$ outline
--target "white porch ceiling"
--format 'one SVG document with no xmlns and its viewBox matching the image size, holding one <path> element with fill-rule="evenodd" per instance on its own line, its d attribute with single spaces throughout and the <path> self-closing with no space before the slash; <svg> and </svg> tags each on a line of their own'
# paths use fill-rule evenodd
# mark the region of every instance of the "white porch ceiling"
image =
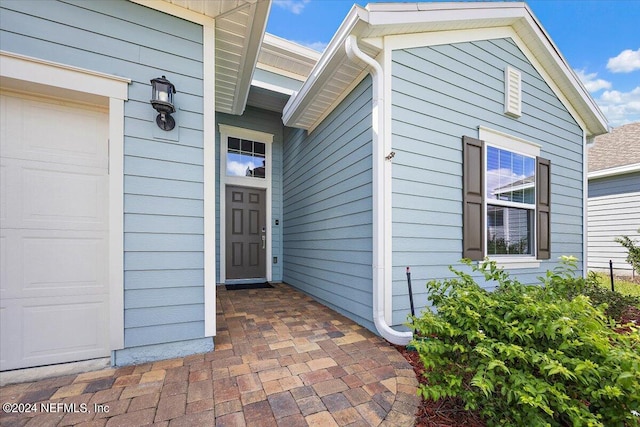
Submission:
<svg viewBox="0 0 640 427">
<path fill-rule="evenodd" d="M 244 111 L 259 50 L 266 26 L 271 0 L 163 0 L 166 2 L 215 19 L 215 53 L 216 111 L 239 115 Z"/>
</svg>

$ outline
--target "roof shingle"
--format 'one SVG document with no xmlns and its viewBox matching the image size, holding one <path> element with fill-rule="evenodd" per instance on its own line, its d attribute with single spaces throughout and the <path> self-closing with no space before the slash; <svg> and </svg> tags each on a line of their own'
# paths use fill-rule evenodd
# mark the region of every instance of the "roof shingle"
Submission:
<svg viewBox="0 0 640 427">
<path fill-rule="evenodd" d="M 596 137 L 594 145 L 588 150 L 588 168 L 590 172 L 638 163 L 640 163 L 640 122 L 636 122 L 621 126 L 613 129 L 610 133 L 602 135 Z"/>
</svg>

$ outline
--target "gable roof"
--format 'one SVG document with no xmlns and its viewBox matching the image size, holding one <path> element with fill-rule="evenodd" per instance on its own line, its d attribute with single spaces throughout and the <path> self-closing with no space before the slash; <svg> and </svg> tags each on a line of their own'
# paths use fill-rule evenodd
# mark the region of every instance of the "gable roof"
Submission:
<svg viewBox="0 0 640 427">
<path fill-rule="evenodd" d="M 388 35 L 488 28 L 511 27 L 557 87 L 559 92 L 585 127 L 588 137 L 607 133 L 607 120 L 551 39 L 525 3 L 464 2 L 456 3 L 437 3 L 389 3 L 369 4 L 364 8 L 354 5 L 348 14 L 311 73 L 310 77 L 295 96 L 290 99 L 283 112 L 283 122 L 288 126 L 311 130 L 335 107 L 345 92 L 361 79 L 367 67 L 362 63 L 349 60 L 343 46 L 349 35 L 355 35 L 360 41 L 360 49 L 368 55 L 375 58 L 382 52 L 383 46 L 376 38 Z"/>
<path fill-rule="evenodd" d="M 601 177 L 636 171 L 640 171 L 640 122 L 637 122 L 624 125 L 613 129 L 610 133 L 595 137 L 594 144 L 589 148 L 588 155 L 588 163 L 589 177 Z"/>
</svg>

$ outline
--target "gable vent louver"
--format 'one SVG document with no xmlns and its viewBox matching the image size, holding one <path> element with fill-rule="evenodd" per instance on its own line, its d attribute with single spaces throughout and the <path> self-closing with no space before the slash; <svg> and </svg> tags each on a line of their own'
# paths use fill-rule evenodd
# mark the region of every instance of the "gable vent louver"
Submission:
<svg viewBox="0 0 640 427">
<path fill-rule="evenodd" d="M 522 98 L 522 92 L 521 75 L 520 71 L 507 65 L 505 72 L 505 114 L 514 117 L 520 117 L 522 114 L 521 110 Z"/>
</svg>

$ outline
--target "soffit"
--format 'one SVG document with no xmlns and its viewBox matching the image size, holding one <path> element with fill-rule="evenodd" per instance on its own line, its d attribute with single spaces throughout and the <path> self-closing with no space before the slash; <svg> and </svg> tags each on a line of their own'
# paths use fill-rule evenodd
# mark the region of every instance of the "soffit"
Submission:
<svg viewBox="0 0 640 427">
<path fill-rule="evenodd" d="M 282 74 L 303 81 L 307 78 L 320 57 L 321 53 L 293 42 L 278 37 L 271 34 L 265 33 L 258 57 L 257 67 L 270 71 Z"/>
<path fill-rule="evenodd" d="M 165 2 L 215 20 L 215 69 L 216 111 L 232 114 L 242 114 L 246 104 L 253 73 L 265 28 L 270 7 L 272 0 L 163 0 Z M 146 1 L 146 5 L 153 7 L 153 2 Z"/>
<path fill-rule="evenodd" d="M 290 97 L 308 77 L 310 72 L 320 57 L 321 53 L 298 44 L 267 33 L 265 33 L 258 56 L 256 67 L 259 71 L 254 77 L 247 101 L 247 105 L 275 112 L 282 113 L 283 109 Z M 262 81 L 261 77 L 269 76 L 271 72 L 289 80 L 290 84 L 279 86 L 279 82 L 267 78 Z M 298 86 L 292 83 L 298 81 Z"/>
<path fill-rule="evenodd" d="M 217 18 L 215 28 L 216 39 L 215 54 L 216 100 L 216 111 L 234 114 L 242 114 L 247 100 L 250 86 L 266 24 L 270 5 L 270 0 L 265 0 L 246 4 Z"/>
<path fill-rule="evenodd" d="M 216 18 L 219 16 L 234 10 L 249 3 L 255 3 L 257 0 L 210 0 L 206 1 L 200 0 L 163 0 L 167 2 L 192 11 L 212 18 Z"/>
<path fill-rule="evenodd" d="M 359 47 L 370 56 L 377 57 L 382 51 L 382 43 L 368 40 L 391 35 L 489 28 L 511 27 L 526 45 L 587 125 L 587 134 L 596 135 L 607 132 L 606 119 L 544 30 L 524 3 L 412 3 L 370 4 L 365 8 L 356 5 L 351 10 L 298 94 L 292 98 L 285 107 L 283 118 L 286 125 L 311 130 L 337 105 L 347 91 L 362 78 L 366 68 L 361 62 L 355 62 L 347 58 L 344 45 L 347 35 L 357 35 Z"/>
<path fill-rule="evenodd" d="M 284 107 L 289 99 L 289 95 L 254 86 L 251 86 L 247 103 L 247 105 L 270 111 L 281 113 Z"/>
</svg>

